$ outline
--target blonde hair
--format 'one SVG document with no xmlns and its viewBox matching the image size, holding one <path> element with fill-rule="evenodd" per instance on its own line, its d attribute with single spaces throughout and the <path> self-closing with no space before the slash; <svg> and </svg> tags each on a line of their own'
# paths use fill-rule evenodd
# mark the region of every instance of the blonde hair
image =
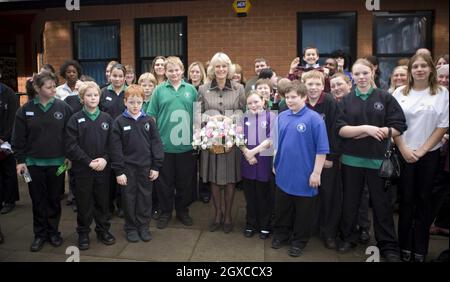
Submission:
<svg viewBox="0 0 450 282">
<path fill-rule="evenodd" d="M 86 81 L 81 83 L 80 82 L 80 86 L 78 90 L 78 94 L 80 98 L 81 103 L 83 103 L 85 94 L 87 90 L 92 88 L 96 90 L 98 93 L 100 97 L 101 93 L 99 86 L 95 82 L 91 81 Z"/>
<path fill-rule="evenodd" d="M 219 52 L 214 55 L 210 61 L 207 71 L 208 77 L 212 80 L 216 78 L 215 75 L 215 68 L 217 64 L 223 63 L 227 64 L 228 68 L 228 70 L 227 79 L 231 79 L 234 74 L 234 66 L 231 61 L 229 57 L 225 53 L 221 52 Z"/>
<path fill-rule="evenodd" d="M 182 72 L 184 72 L 184 66 L 180 58 L 175 56 L 168 56 L 166 60 L 165 68 L 167 71 L 167 67 L 170 63 L 172 65 L 179 66 Z"/>
<path fill-rule="evenodd" d="M 344 73 L 342 72 L 336 72 L 332 77 L 331 75 L 330 81 L 336 78 L 341 78 L 347 83 L 351 83 L 351 81 L 349 77 Z"/>
<path fill-rule="evenodd" d="M 206 74 L 204 66 L 201 62 L 197 61 L 194 62 L 189 65 L 188 70 L 188 79 L 191 79 L 190 74 L 191 69 L 195 66 L 197 66 L 199 67 L 201 76 L 200 83 L 201 84 L 205 82 Z"/>
<path fill-rule="evenodd" d="M 253 95 L 257 95 L 256 96 L 260 97 L 260 98 L 264 103 L 264 109 L 267 109 L 269 105 L 269 101 L 264 98 L 263 95 L 258 92 L 259 91 L 254 90 L 250 90 L 246 95 L 246 101 L 249 100 L 247 99 Z"/>
<path fill-rule="evenodd" d="M 412 76 L 412 66 L 414 62 L 420 58 L 422 58 L 427 64 L 430 69 L 430 74 L 428 78 L 428 85 L 430 88 L 430 93 L 431 95 L 435 95 L 441 87 L 439 85 L 437 79 L 437 71 L 431 56 L 424 54 L 420 53 L 415 55 L 409 60 L 408 67 L 408 80 L 406 85 L 404 89 L 403 90 L 403 95 L 407 96 L 413 87 L 414 85 L 414 79 Z"/>
<path fill-rule="evenodd" d="M 304 72 L 302 75 L 301 79 L 303 83 L 305 83 L 307 79 L 320 79 L 323 85 L 325 84 L 325 80 L 324 75 L 322 72 L 315 70 L 310 70 L 312 71 Z"/>
<path fill-rule="evenodd" d="M 396 88 L 397 88 L 394 84 L 394 80 L 393 82 L 395 72 L 400 69 L 403 69 L 408 75 L 408 67 L 405 65 L 398 65 L 400 66 L 396 66 L 392 72 L 390 79 L 390 88 L 388 90 L 389 93 L 393 93 Z"/>
<path fill-rule="evenodd" d="M 149 80 L 150 82 L 154 84 L 155 88 L 157 84 L 157 81 L 155 77 L 152 73 L 148 72 L 147 72 L 145 73 L 144 73 L 139 77 L 138 82 L 139 86 L 144 80 Z"/>
</svg>

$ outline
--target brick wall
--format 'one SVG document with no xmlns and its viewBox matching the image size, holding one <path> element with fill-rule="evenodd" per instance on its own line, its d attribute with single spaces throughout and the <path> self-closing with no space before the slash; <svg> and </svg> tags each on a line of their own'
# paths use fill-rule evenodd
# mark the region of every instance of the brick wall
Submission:
<svg viewBox="0 0 450 282">
<path fill-rule="evenodd" d="M 280 74 L 286 74 L 292 59 L 297 55 L 297 39 L 296 22 L 297 12 L 332 11 L 357 11 L 357 56 L 372 54 L 372 14 L 365 9 L 365 0 L 336 1 L 332 0 L 313 1 L 295 0 L 254 0 L 248 17 L 237 18 L 232 9 L 232 0 L 199 0 L 176 3 L 157 3 L 109 6 L 109 7 L 81 6 L 81 11 L 73 11 L 69 12 L 64 9 L 49 9 L 39 14 L 36 23 L 45 23 L 44 36 L 44 61 L 52 64 L 58 69 L 64 60 L 72 57 L 71 21 L 80 21 L 121 19 L 121 50 L 122 64 L 134 64 L 134 18 L 141 18 L 180 16 L 188 16 L 188 62 L 199 60 L 205 62 L 217 51 L 225 51 L 234 62 L 241 64 L 247 79 L 254 75 L 253 64 L 254 58 L 264 56 L 269 60 L 271 66 Z M 431 0 L 427 1 L 411 0 L 388 1 L 381 0 L 381 11 L 414 10 L 435 10 L 434 47 L 434 54 L 448 53 L 448 0 Z"/>
</svg>

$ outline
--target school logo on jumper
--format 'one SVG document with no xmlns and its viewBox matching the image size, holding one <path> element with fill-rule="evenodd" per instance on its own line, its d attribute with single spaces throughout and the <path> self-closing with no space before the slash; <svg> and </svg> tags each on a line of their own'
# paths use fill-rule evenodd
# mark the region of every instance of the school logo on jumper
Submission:
<svg viewBox="0 0 450 282">
<path fill-rule="evenodd" d="M 189 92 L 185 92 L 185 94 L 184 94 L 186 98 L 189 98 L 190 94 Z"/>
<path fill-rule="evenodd" d="M 101 125 L 101 128 L 106 131 L 109 129 L 109 124 L 107 122 L 103 122 Z"/>
<path fill-rule="evenodd" d="M 145 125 L 145 130 L 148 131 L 150 130 L 150 125 L 147 121 L 147 123 L 145 123 L 144 127 Z"/>
<path fill-rule="evenodd" d="M 383 104 L 381 102 L 378 102 L 374 103 L 374 109 L 380 111 L 382 111 L 384 108 Z"/>
<path fill-rule="evenodd" d="M 267 121 L 262 121 L 261 123 L 261 127 L 265 129 L 266 127 L 267 129 Z"/>
<path fill-rule="evenodd" d="M 305 124 L 303 123 L 301 123 L 296 126 L 298 127 L 296 127 L 298 132 L 303 133 L 305 132 L 307 128 Z"/>
<path fill-rule="evenodd" d="M 60 112 L 55 112 L 53 115 L 55 119 L 60 120 L 63 118 L 63 114 Z"/>
</svg>

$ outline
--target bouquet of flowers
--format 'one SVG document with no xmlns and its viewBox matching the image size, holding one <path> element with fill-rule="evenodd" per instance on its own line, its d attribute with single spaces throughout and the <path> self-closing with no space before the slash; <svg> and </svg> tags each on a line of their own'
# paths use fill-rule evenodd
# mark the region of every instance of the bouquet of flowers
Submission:
<svg viewBox="0 0 450 282">
<path fill-rule="evenodd" d="M 232 148 L 234 146 L 240 147 L 245 145 L 246 141 L 244 138 L 243 128 L 233 123 L 228 122 L 224 120 L 213 119 L 213 120 L 208 121 L 204 127 L 200 129 L 194 130 L 193 140 L 192 144 L 194 149 L 201 150 L 209 150 L 211 153 L 218 154 L 228 153 Z"/>
</svg>

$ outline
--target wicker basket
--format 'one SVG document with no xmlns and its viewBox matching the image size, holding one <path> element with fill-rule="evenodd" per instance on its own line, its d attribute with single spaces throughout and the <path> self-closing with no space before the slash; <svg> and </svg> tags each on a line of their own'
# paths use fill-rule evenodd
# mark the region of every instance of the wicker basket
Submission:
<svg viewBox="0 0 450 282">
<path fill-rule="evenodd" d="M 213 146 L 209 148 L 209 152 L 213 154 L 222 154 L 229 153 L 231 150 L 231 148 L 226 147 L 223 145 L 211 145 Z"/>
</svg>

